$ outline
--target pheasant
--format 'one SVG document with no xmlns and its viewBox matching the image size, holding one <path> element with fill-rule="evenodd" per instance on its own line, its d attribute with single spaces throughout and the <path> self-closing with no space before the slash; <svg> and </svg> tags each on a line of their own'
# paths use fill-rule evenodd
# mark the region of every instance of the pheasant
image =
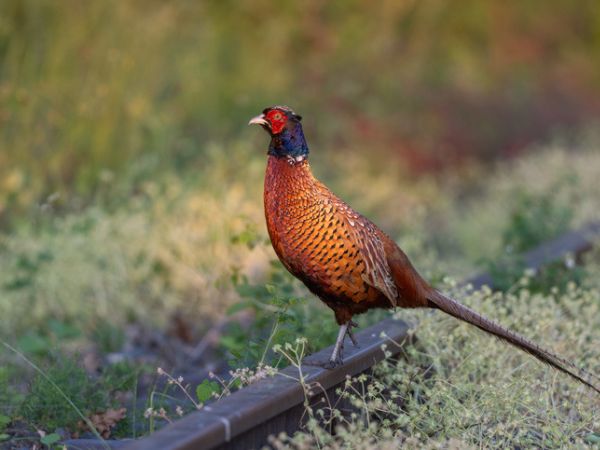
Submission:
<svg viewBox="0 0 600 450">
<path fill-rule="evenodd" d="M 274 106 L 265 109 L 261 114 L 251 119 L 249 123 L 262 126 L 271 136 L 264 186 L 264 204 L 267 228 L 273 248 L 286 269 L 303 282 L 309 290 L 331 308 L 340 327 L 336 342 L 327 366 L 332 367 L 341 364 L 344 341 L 347 336 L 356 344 L 352 331 L 353 316 L 374 308 L 434 308 L 475 326 L 531 354 L 540 360 L 569 375 L 600 393 L 600 389 L 585 378 L 590 376 L 572 364 L 522 336 L 503 327 L 431 287 L 420 275 L 396 243 L 367 218 L 355 211 L 313 176 L 308 160 L 309 149 L 304 136 L 300 116 L 287 106 Z"/>
</svg>

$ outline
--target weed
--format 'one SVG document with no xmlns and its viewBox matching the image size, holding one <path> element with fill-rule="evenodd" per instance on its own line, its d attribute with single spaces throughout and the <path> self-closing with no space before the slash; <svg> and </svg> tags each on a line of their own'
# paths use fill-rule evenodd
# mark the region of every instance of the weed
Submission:
<svg viewBox="0 0 600 450">
<path fill-rule="evenodd" d="M 129 434 L 128 425 L 124 409 L 119 410 L 113 409 L 117 404 L 115 395 L 120 392 L 135 390 L 139 371 L 126 362 L 107 367 L 102 378 L 92 378 L 72 358 L 56 354 L 56 361 L 44 371 L 28 359 L 26 360 L 38 373 L 31 381 L 26 394 L 18 398 L 13 394 L 10 399 L 3 391 L 7 377 L 0 372 L 0 397 L 7 398 L 13 408 L 7 417 L 18 418 L 43 433 L 40 441 L 47 446 L 55 442 L 56 433 L 44 434 L 46 430 L 64 429 L 76 433 L 86 430 L 93 431 L 99 438 L 96 425 L 104 437 L 108 437 L 111 431 L 115 435 Z M 21 356 L 23 355 L 7 345 L 7 347 Z"/>
<path fill-rule="evenodd" d="M 4 417 L 15 417 L 19 406 L 23 400 L 23 394 L 15 389 L 11 388 L 11 381 L 15 376 L 16 369 L 12 366 L 0 366 L 0 414 Z"/>
<path fill-rule="evenodd" d="M 59 362 L 45 371 L 45 375 L 37 375 L 30 384 L 28 392 L 19 409 L 19 414 L 29 423 L 35 424 L 40 428 L 51 430 L 58 428 L 68 428 L 74 431 L 81 418 L 80 414 L 65 401 L 66 396 L 86 418 L 92 413 L 107 408 L 109 399 L 99 383 L 90 380 L 84 369 L 68 358 L 63 358 Z M 56 385 L 61 390 L 57 390 Z"/>
<path fill-rule="evenodd" d="M 176 417 L 181 417 L 186 411 L 203 409 L 206 403 L 212 400 L 217 400 L 229 395 L 234 391 L 267 377 L 273 376 L 279 371 L 275 368 L 264 364 L 259 364 L 255 369 L 245 368 L 240 368 L 230 371 L 227 380 L 212 373 L 208 374 L 210 379 L 205 379 L 194 388 L 181 376 L 175 377 L 159 367 L 156 373 L 161 377 L 166 378 L 167 382 L 161 391 L 154 389 L 150 393 L 144 414 L 144 418 L 148 420 L 148 432 L 152 433 L 157 427 L 156 419 L 170 423 Z M 183 394 L 183 398 L 177 397 L 177 394 Z"/>
<path fill-rule="evenodd" d="M 127 361 L 124 361 L 106 366 L 103 370 L 99 381 L 102 385 L 103 390 L 109 395 L 118 392 L 126 392 L 134 390 L 140 375 L 146 370 L 144 366 L 136 365 Z"/>
<path fill-rule="evenodd" d="M 91 333 L 92 339 L 97 345 L 99 350 L 104 353 L 109 353 L 117 351 L 121 349 L 125 340 L 125 336 L 122 327 L 118 327 L 108 322 L 103 321 L 93 328 Z"/>
<path fill-rule="evenodd" d="M 376 366 L 371 377 L 364 374 L 349 378 L 337 393 L 352 407 L 323 413 L 306 405 L 308 415 L 320 419 L 307 421 L 306 429 L 292 436 L 279 436 L 271 442 L 275 448 L 308 449 L 364 448 L 368 449 L 417 448 L 591 448 L 598 440 L 597 412 L 600 405 L 599 398 L 574 381 L 513 348 L 450 317 L 410 311 L 401 314 L 420 317 L 419 346 L 404 346 L 404 357 L 396 360 L 387 359 Z M 598 312 L 600 293 L 597 289 L 581 289 L 572 284 L 561 294 L 534 294 L 525 287 L 518 287 L 508 294 L 494 293 L 487 289 L 459 297 L 467 304 L 547 346 L 554 348 L 570 360 L 585 354 L 585 361 L 599 361 L 600 353 L 593 336 L 599 325 L 600 316 Z M 565 321 L 562 313 L 551 307 L 553 295 L 560 295 L 561 310 L 579 318 Z"/>
<path fill-rule="evenodd" d="M 283 267 L 279 262 L 272 262 L 267 282 L 263 284 L 251 284 L 246 277 L 236 274 L 231 278 L 242 300 L 230 307 L 228 313 L 232 314 L 248 309 L 253 315 L 253 322 L 247 330 L 236 324 L 232 324 L 221 341 L 222 346 L 232 355 L 231 364 L 237 367 L 249 367 L 267 363 L 279 366 L 283 363 L 271 350 L 273 346 L 294 340 L 299 335 L 309 335 L 311 349 L 319 348 L 334 338 L 335 327 L 331 313 L 318 307 L 316 303 L 309 304 L 305 298 L 298 297 L 300 291 L 298 283 Z"/>
<path fill-rule="evenodd" d="M 523 191 L 515 191 L 515 204 L 510 214 L 510 219 L 507 227 L 502 235 L 503 244 L 507 250 L 513 253 L 523 253 L 538 245 L 555 237 L 569 228 L 574 216 L 574 210 L 570 198 L 559 200 L 557 193 L 566 190 L 572 192 L 575 179 L 571 177 L 560 179 L 546 192 L 535 194 Z"/>
<path fill-rule="evenodd" d="M 520 189 L 514 193 L 514 202 L 510 217 L 501 235 L 501 243 L 502 253 L 492 258 L 488 257 L 482 260 L 482 264 L 492 276 L 494 287 L 501 290 L 506 291 L 514 286 L 523 275 L 526 267 L 522 254 L 568 230 L 574 217 L 574 210 L 568 199 L 555 195 L 560 191 L 569 190 L 574 183 L 572 178 L 564 178 L 558 180 L 550 190 L 535 194 Z M 531 289 L 542 291 L 554 286 L 564 287 L 567 281 L 580 281 L 585 275 L 583 268 L 575 268 L 574 265 L 557 263 L 549 266 L 543 270 L 531 285 Z"/>
<path fill-rule="evenodd" d="M 334 342 L 338 327 L 332 311 L 303 287 L 282 265 L 279 261 L 272 261 L 266 283 L 250 283 L 246 277 L 236 274 L 231 278 L 241 299 L 227 310 L 230 315 L 244 310 L 252 312 L 252 323 L 247 329 L 236 323 L 231 323 L 220 342 L 222 346 L 231 356 L 229 362 L 234 367 L 254 367 L 264 365 L 280 367 L 289 363 L 274 352 L 271 348 L 291 342 L 300 336 L 306 337 L 307 352 L 314 352 Z M 367 326 L 382 318 L 386 311 L 374 311 L 356 318 L 358 326 Z"/>
</svg>

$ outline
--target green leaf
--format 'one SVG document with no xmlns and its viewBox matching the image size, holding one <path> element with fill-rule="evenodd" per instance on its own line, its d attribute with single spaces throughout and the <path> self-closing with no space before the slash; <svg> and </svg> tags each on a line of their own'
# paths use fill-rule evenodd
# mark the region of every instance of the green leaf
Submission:
<svg viewBox="0 0 600 450">
<path fill-rule="evenodd" d="M 231 352 L 238 352 L 242 351 L 245 346 L 245 344 L 241 339 L 237 339 L 233 336 L 222 336 L 220 340 L 221 345 Z"/>
<path fill-rule="evenodd" d="M 0 442 L 3 441 L 8 440 L 11 436 L 7 434 L 0 434 Z"/>
<path fill-rule="evenodd" d="M 51 433 L 46 435 L 40 439 L 40 442 L 45 445 L 50 446 L 60 441 L 61 437 L 59 434 L 55 433 Z"/>
<path fill-rule="evenodd" d="M 22 336 L 18 341 L 18 346 L 24 354 L 31 353 L 42 353 L 47 351 L 50 346 L 50 342 L 44 337 L 35 332 L 30 332 Z"/>
<path fill-rule="evenodd" d="M 277 288 L 275 285 L 271 284 L 265 284 L 265 287 L 268 293 L 272 295 L 275 295 L 277 292 Z"/>
<path fill-rule="evenodd" d="M 586 442 L 593 444 L 600 444 L 600 434 L 594 433 L 590 433 L 584 438 Z"/>
<path fill-rule="evenodd" d="M 0 430 L 2 430 L 11 422 L 11 418 L 5 415 L 1 415 L 0 413 Z"/>
<path fill-rule="evenodd" d="M 71 324 L 63 322 L 53 319 L 51 319 L 48 324 L 51 331 L 58 339 L 72 339 L 80 336 L 81 334 L 80 330 L 75 326 Z"/>
<path fill-rule="evenodd" d="M 199 401 L 203 403 L 212 398 L 214 393 L 219 393 L 220 389 L 219 384 L 213 381 L 205 380 L 197 386 L 196 391 L 196 395 Z"/>
</svg>

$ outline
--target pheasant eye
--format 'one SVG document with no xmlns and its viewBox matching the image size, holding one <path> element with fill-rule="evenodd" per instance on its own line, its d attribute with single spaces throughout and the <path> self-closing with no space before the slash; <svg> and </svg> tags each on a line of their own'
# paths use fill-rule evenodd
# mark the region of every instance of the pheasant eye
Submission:
<svg viewBox="0 0 600 450">
<path fill-rule="evenodd" d="M 273 119 L 278 121 L 282 119 L 282 117 L 281 113 L 278 112 L 273 115 Z"/>
</svg>

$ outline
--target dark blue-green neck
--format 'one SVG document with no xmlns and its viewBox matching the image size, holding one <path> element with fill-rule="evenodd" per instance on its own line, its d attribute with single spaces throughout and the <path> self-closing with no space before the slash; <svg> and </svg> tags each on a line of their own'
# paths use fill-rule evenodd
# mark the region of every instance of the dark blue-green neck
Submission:
<svg viewBox="0 0 600 450">
<path fill-rule="evenodd" d="M 289 157 L 294 158 L 307 157 L 309 150 L 303 132 L 301 124 L 298 122 L 290 122 L 282 132 L 272 137 L 268 150 L 268 154 L 280 157 Z"/>
</svg>

